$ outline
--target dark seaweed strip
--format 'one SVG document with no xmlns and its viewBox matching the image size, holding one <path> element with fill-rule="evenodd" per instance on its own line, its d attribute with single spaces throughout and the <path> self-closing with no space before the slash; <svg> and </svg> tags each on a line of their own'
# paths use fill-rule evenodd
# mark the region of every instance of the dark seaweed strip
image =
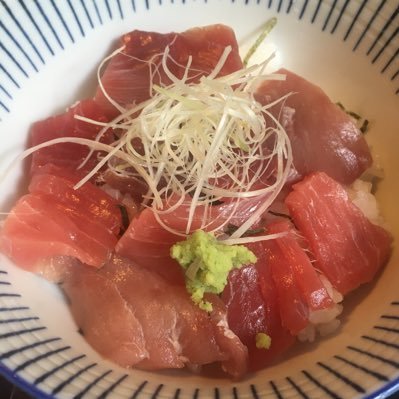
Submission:
<svg viewBox="0 0 399 399">
<path fill-rule="evenodd" d="M 351 0 L 346 0 L 343 6 L 341 7 L 340 12 L 336 21 L 333 27 L 330 32 L 332 34 L 334 34 L 343 16 L 350 1 Z"/>
<path fill-rule="evenodd" d="M 16 293 L 0 293 L 0 297 L 21 297 L 21 295 Z"/>
<path fill-rule="evenodd" d="M 71 348 L 70 346 L 66 346 L 64 347 L 58 348 L 39 355 L 26 361 L 15 368 L 14 372 L 16 373 L 43 359 L 47 358 L 55 354 L 62 352 Z"/>
<path fill-rule="evenodd" d="M 0 320 L 0 324 L 5 324 L 19 322 L 23 322 L 28 321 L 37 320 L 40 318 L 38 317 L 26 317 L 22 318 L 14 318 L 2 320 Z"/>
<path fill-rule="evenodd" d="M 387 0 L 382 0 L 378 7 L 371 18 L 370 19 L 368 23 L 358 39 L 354 47 L 353 46 L 353 51 L 355 51 L 360 44 L 366 34 L 370 28 L 374 21 L 381 11 Z"/>
<path fill-rule="evenodd" d="M 377 354 L 372 353 L 363 349 L 351 346 L 348 346 L 347 348 L 353 351 L 369 357 L 380 361 L 394 367 L 399 369 L 399 362 L 394 361 L 390 359 L 388 359 Z"/>
<path fill-rule="evenodd" d="M 378 52 L 372 60 L 373 65 L 374 64 L 385 50 L 390 44 L 395 37 L 396 36 L 399 34 L 399 28 L 397 28 L 391 35 L 388 39 L 384 45 Z M 396 57 L 397 53 L 397 51 L 395 55 Z"/>
<path fill-rule="evenodd" d="M 299 19 L 302 19 L 306 11 L 308 3 L 309 0 L 304 0 L 304 2 L 303 6 L 299 15 Z"/>
<path fill-rule="evenodd" d="M 6 93 L 6 96 L 10 99 L 12 99 L 12 97 L 10 93 L 0 84 L 0 89 L 5 95 Z"/>
<path fill-rule="evenodd" d="M 77 14 L 74 6 L 72 5 L 71 0 L 67 0 L 70 10 L 71 8 L 72 13 L 80 31 L 81 34 L 84 38 L 85 34 L 83 27 Z"/>
<path fill-rule="evenodd" d="M 318 3 L 312 18 L 311 21 L 312 25 L 314 23 L 317 17 L 321 5 L 323 0 L 318 0 Z"/>
<path fill-rule="evenodd" d="M 239 396 L 238 391 L 236 386 L 235 385 L 232 389 L 233 398 L 235 399 L 239 399 Z"/>
<path fill-rule="evenodd" d="M 22 306 L 17 306 L 15 307 L 0 307 L 0 312 L 5 312 L 21 310 L 28 310 L 29 308 L 30 307 Z"/>
<path fill-rule="evenodd" d="M 304 392 L 303 391 L 290 377 L 286 377 L 287 381 L 290 383 L 300 396 L 304 399 L 309 399 L 309 396 Z"/>
<path fill-rule="evenodd" d="M 58 393 L 82 374 L 97 365 L 97 363 L 92 363 L 76 372 L 76 373 L 72 375 L 67 379 L 62 382 L 58 385 L 52 390 L 52 394 L 54 394 L 54 395 Z"/>
<path fill-rule="evenodd" d="M 346 41 L 348 38 L 353 28 L 359 17 L 365 6 L 368 2 L 368 0 L 363 0 L 363 1 L 353 19 L 345 35 L 343 40 Z"/>
<path fill-rule="evenodd" d="M 0 285 L 11 285 L 11 283 L 7 281 L 0 281 Z"/>
<path fill-rule="evenodd" d="M 268 3 L 268 8 L 270 9 L 272 7 L 273 1 L 274 0 L 269 0 Z"/>
<path fill-rule="evenodd" d="M 121 3 L 120 4 L 120 0 L 117 0 L 117 3 L 120 16 L 121 19 L 124 19 L 124 15 Z"/>
<path fill-rule="evenodd" d="M 75 398 L 73 399 L 80 399 L 94 386 L 100 381 L 112 372 L 112 370 L 108 370 L 102 374 L 94 379 L 91 383 L 87 384 L 86 387 L 73 397 Z"/>
<path fill-rule="evenodd" d="M 86 357 L 86 355 L 80 355 L 68 360 L 61 364 L 51 370 L 48 371 L 37 378 L 34 382 L 35 385 L 37 385 L 45 380 L 52 375 L 69 365 L 81 359 Z"/>
<path fill-rule="evenodd" d="M 108 15 L 111 20 L 113 19 L 113 17 L 109 2 L 108 0 L 104 0 L 105 2 L 106 7 L 107 9 Z"/>
<path fill-rule="evenodd" d="M 134 14 L 136 11 L 135 0 L 131 0 L 132 7 Z"/>
<path fill-rule="evenodd" d="M 112 391 L 126 379 L 128 375 L 126 374 L 124 374 L 117 380 L 113 383 L 100 395 L 99 395 L 97 399 L 105 399 L 108 395 L 108 394 L 112 393 Z"/>
<path fill-rule="evenodd" d="M 393 301 L 391 304 L 391 305 L 398 306 L 399 306 L 399 301 Z"/>
<path fill-rule="evenodd" d="M 29 10 L 26 6 L 23 0 L 19 0 L 19 3 L 22 7 L 24 11 L 34 26 L 39 35 L 45 44 L 51 55 L 54 55 L 55 54 L 53 50 L 42 31 L 34 18 Z"/>
<path fill-rule="evenodd" d="M 163 389 L 164 385 L 165 384 L 159 384 L 153 393 L 151 397 L 151 399 L 154 399 L 158 397 L 159 392 Z"/>
<path fill-rule="evenodd" d="M 130 398 L 132 399 L 136 399 L 139 395 L 140 393 L 143 389 L 148 383 L 149 382 L 145 380 L 145 381 L 142 382 L 137 388 L 133 394 L 134 395 Z"/>
<path fill-rule="evenodd" d="M 180 394 L 181 390 L 180 388 L 177 388 L 173 397 L 174 399 L 178 399 L 180 398 Z"/>
<path fill-rule="evenodd" d="M 63 26 L 69 37 L 73 44 L 75 42 L 74 38 L 66 22 L 59 9 L 56 5 L 54 0 L 50 0 L 51 3 L 57 15 Z"/>
<path fill-rule="evenodd" d="M 392 75 L 391 80 L 392 82 L 398 75 L 399 77 L 399 69 Z"/>
<path fill-rule="evenodd" d="M 15 58 L 9 50 L 4 46 L 2 42 L 0 42 L 0 46 L 7 55 L 13 62 L 22 73 L 27 77 L 29 77 L 29 76 L 22 66 L 20 64 Z"/>
<path fill-rule="evenodd" d="M 357 392 L 360 393 L 365 393 L 366 391 L 363 387 L 346 376 L 345 376 L 336 370 L 332 367 L 326 364 L 321 362 L 317 362 L 318 365 L 324 369 L 329 372 L 337 378 L 353 389 Z"/>
<path fill-rule="evenodd" d="M 220 399 L 220 393 L 218 388 L 216 388 L 218 387 L 214 388 L 214 399 Z"/>
<path fill-rule="evenodd" d="M 8 272 L 4 270 L 0 270 L 0 274 L 8 274 Z"/>
<path fill-rule="evenodd" d="M 389 378 L 384 375 L 369 369 L 367 367 L 358 364 L 341 356 L 337 355 L 333 356 L 339 360 L 340 360 L 348 365 L 349 365 L 370 375 L 381 381 L 389 381 Z"/>
<path fill-rule="evenodd" d="M 16 354 L 20 353 L 26 350 L 29 350 L 42 345 L 45 345 L 52 342 L 58 341 L 62 338 L 51 338 L 46 340 L 34 342 L 34 343 L 17 348 L 3 353 L 4 354 L 0 354 L 0 360 L 7 359 L 11 357 Z"/>
<path fill-rule="evenodd" d="M 61 41 L 55 29 L 49 19 L 46 13 L 45 13 L 38 0 L 34 0 L 34 2 L 38 10 L 42 16 L 46 23 L 50 29 L 56 40 L 61 48 L 62 49 L 64 49 L 63 43 Z"/>
<path fill-rule="evenodd" d="M 302 373 L 315 385 L 323 391 L 329 396 L 334 399 L 342 399 L 342 397 L 337 394 L 324 385 L 317 379 L 311 375 L 308 371 L 304 370 L 302 370 Z"/>
<path fill-rule="evenodd" d="M 279 3 L 277 8 L 277 12 L 280 13 L 282 6 L 283 0 L 279 0 Z"/>
<path fill-rule="evenodd" d="M 86 5 L 86 4 L 84 0 L 80 0 L 80 2 L 84 10 L 86 16 L 88 20 L 91 27 L 92 28 L 94 28 L 94 24 L 91 17 Z"/>
<path fill-rule="evenodd" d="M 15 24 L 16 24 L 20 31 L 28 42 L 31 47 L 39 58 L 42 63 L 45 64 L 45 62 L 42 56 L 35 45 L 32 41 L 30 37 L 22 26 L 21 24 L 15 16 L 4 0 L 1 0 L 0 3 L 2 4 L 5 9 L 7 13 L 11 18 Z"/>
<path fill-rule="evenodd" d="M 332 6 L 331 6 L 324 23 L 322 29 L 322 31 L 326 31 L 325 30 L 336 6 L 338 0 L 334 0 Z"/>
<path fill-rule="evenodd" d="M 372 44 L 368 50 L 366 54 L 368 55 L 372 52 L 374 48 L 385 32 L 390 26 L 398 14 L 399 12 L 399 6 L 398 6 L 391 16 L 386 22 L 381 30 L 374 40 Z"/>
<path fill-rule="evenodd" d="M 376 326 L 372 327 L 378 330 L 386 331 L 392 333 L 399 334 L 399 329 L 395 328 L 391 328 L 389 327 L 376 325 Z"/>
<path fill-rule="evenodd" d="M 276 384 L 272 381 L 270 381 L 270 384 L 272 388 L 274 393 L 278 399 L 283 399 L 283 398 L 279 390 L 278 389 Z"/>
<path fill-rule="evenodd" d="M 199 388 L 196 388 L 194 391 L 193 395 L 193 399 L 198 399 L 199 395 Z"/>
<path fill-rule="evenodd" d="M 389 347 L 396 349 L 399 349 L 399 344 L 392 343 L 384 340 L 379 339 L 369 336 L 364 335 L 360 338 L 373 342 Z"/>
<path fill-rule="evenodd" d="M 251 384 L 250 387 L 252 395 L 254 399 L 259 399 L 259 397 L 258 393 L 254 384 Z"/>
<path fill-rule="evenodd" d="M 150 6 L 149 5 L 149 0 L 145 0 L 146 9 L 149 10 Z"/>
</svg>

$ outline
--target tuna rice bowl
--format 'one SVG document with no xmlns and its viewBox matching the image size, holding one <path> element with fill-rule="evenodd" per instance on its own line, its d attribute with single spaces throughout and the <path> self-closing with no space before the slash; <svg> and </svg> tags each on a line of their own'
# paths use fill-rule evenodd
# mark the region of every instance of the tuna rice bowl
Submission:
<svg viewBox="0 0 399 399">
<path fill-rule="evenodd" d="M 226 25 L 217 24 L 167 34 L 136 30 L 122 36 L 117 48 L 99 65 L 97 90 L 91 96 L 74 103 L 64 112 L 36 122 L 30 129 L 28 148 L 18 159 L 27 161 L 29 173 L 27 190 L 16 202 L 2 224 L 0 241 L 1 251 L 18 266 L 61 286 L 81 336 L 101 355 L 119 365 L 146 370 L 183 369 L 205 374 L 217 369 L 230 378 L 238 379 L 273 363 L 293 346 L 337 331 L 345 296 L 361 285 L 372 281 L 390 258 L 392 237 L 379 214 L 373 191 L 373 159 L 364 135 L 352 113 L 335 104 L 320 88 L 286 68 L 266 74 L 267 61 L 249 66 L 243 65 L 234 31 Z"/>
<path fill-rule="evenodd" d="M 1 57 L 0 68 L 0 129 L 3 133 L 0 160 L 0 373 L 34 398 L 230 399 L 307 397 L 366 398 L 395 391 L 398 387 L 397 336 L 399 330 L 398 259 L 396 244 L 399 231 L 397 207 L 399 159 L 396 155 L 398 60 L 396 56 L 395 8 L 389 1 L 378 4 L 351 0 L 343 5 L 338 2 L 274 1 L 247 2 L 220 0 L 173 2 L 110 0 L 105 2 L 43 0 L 0 4 Z"/>
</svg>

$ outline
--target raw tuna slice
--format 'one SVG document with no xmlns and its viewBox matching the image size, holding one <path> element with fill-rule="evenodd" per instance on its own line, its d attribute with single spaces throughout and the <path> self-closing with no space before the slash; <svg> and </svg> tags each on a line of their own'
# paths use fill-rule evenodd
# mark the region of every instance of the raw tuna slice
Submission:
<svg viewBox="0 0 399 399">
<path fill-rule="evenodd" d="M 257 255 L 258 261 L 256 265 L 251 265 L 232 271 L 229 276 L 228 283 L 222 295 L 222 300 L 227 304 L 227 318 L 229 325 L 232 330 L 248 348 L 249 360 L 249 366 L 251 370 L 258 370 L 272 363 L 294 343 L 295 339 L 282 324 L 278 308 L 276 289 L 271 277 L 271 269 L 263 256 L 264 250 L 262 242 L 249 245 L 251 249 Z M 264 333 L 271 337 L 271 345 L 269 349 L 256 347 L 256 337 L 258 333 Z"/>
<path fill-rule="evenodd" d="M 31 129 L 29 146 L 32 147 L 53 139 L 65 137 L 76 137 L 90 139 L 94 139 L 103 127 L 75 119 L 75 115 L 83 116 L 101 122 L 107 122 L 108 119 L 95 103 L 91 100 L 83 100 L 69 109 L 64 113 L 35 123 Z M 75 170 L 85 158 L 89 152 L 88 147 L 82 145 L 69 143 L 63 143 L 50 146 L 39 150 L 32 154 L 31 172 L 34 173 L 41 167 L 49 163 L 62 167 Z M 98 162 L 96 151 L 82 170 L 82 172 L 90 171 Z M 108 143 L 112 141 L 111 133 L 107 132 L 103 137 L 101 141 Z"/>
<path fill-rule="evenodd" d="M 67 296 L 73 316 L 82 334 L 89 344 L 103 356 L 124 367 L 128 367 L 138 363 L 148 357 L 142 325 L 136 317 L 134 310 L 127 303 L 113 282 L 86 266 L 74 266 L 62 277 L 61 285 Z"/>
<path fill-rule="evenodd" d="M 265 255 L 268 264 L 271 269 L 271 275 L 276 288 L 279 311 L 283 326 L 289 330 L 292 335 L 297 335 L 310 325 L 317 326 L 324 326 L 332 322 L 336 324 L 336 317 L 341 311 L 341 307 L 336 305 L 333 299 L 311 263 L 309 258 L 298 241 L 295 231 L 287 220 L 272 222 L 267 229 L 269 234 L 287 233 L 282 237 L 264 242 Z M 313 334 L 308 339 L 313 340 Z"/>
<path fill-rule="evenodd" d="M 171 83 L 160 66 L 161 59 L 166 47 L 170 47 L 170 58 L 167 64 L 170 70 L 179 78 L 183 77 L 189 57 L 192 56 L 192 60 L 189 77 L 197 79 L 201 76 L 209 74 L 215 67 L 225 48 L 230 45 L 233 49 L 219 75 L 224 75 L 242 68 L 242 62 L 238 52 L 238 47 L 234 33 L 231 29 L 223 25 L 215 25 L 206 27 L 190 29 L 182 33 L 173 33 L 165 34 L 140 31 L 136 30 L 123 36 L 121 40 L 122 52 L 114 56 L 110 61 L 101 79 L 105 90 L 111 98 L 123 107 L 146 100 L 150 97 L 150 80 L 157 84 L 161 83 L 165 85 Z M 99 87 L 94 99 L 109 116 L 115 116 L 119 114 L 118 110 L 108 101 Z"/>
<path fill-rule="evenodd" d="M 184 277 L 180 266 L 170 255 L 170 249 L 172 245 L 185 238 L 173 234 L 161 227 L 155 218 L 153 212 L 149 209 L 145 209 L 132 220 L 128 228 L 115 247 L 115 253 L 132 260 L 145 267 L 159 274 L 172 283 L 184 285 Z"/>
<path fill-rule="evenodd" d="M 324 173 L 316 173 L 308 176 L 302 181 L 293 186 L 293 191 L 286 197 L 286 203 L 296 226 L 309 243 L 311 251 L 316 260 L 315 267 L 322 271 L 337 290 L 343 294 L 348 293 L 362 284 L 371 281 L 377 272 L 383 267 L 390 255 L 392 238 L 390 234 L 380 226 L 372 224 L 350 200 L 346 191 L 341 185 Z"/>
<path fill-rule="evenodd" d="M 33 194 L 41 194 L 53 197 L 55 201 L 59 202 L 77 211 L 83 215 L 82 219 L 87 219 L 89 223 L 94 223 L 98 226 L 99 230 L 103 230 L 116 237 L 120 233 L 121 225 L 121 213 L 119 207 L 119 202 L 115 200 L 102 190 L 95 186 L 89 182 L 84 184 L 77 190 L 74 189 L 75 184 L 80 181 L 82 175 L 76 173 L 56 166 L 52 164 L 47 164 L 39 169 L 37 173 L 33 176 L 29 185 L 29 192 Z"/>
<path fill-rule="evenodd" d="M 109 257 L 117 242 L 117 236 L 121 227 L 121 215 L 115 201 L 89 182 L 80 190 L 72 190 L 75 177 L 67 172 L 58 169 L 58 173 L 64 174 L 60 177 L 50 173 L 52 168 L 54 172 L 57 168 L 46 166 L 47 173 L 41 173 L 35 176 L 30 187 L 31 193 L 24 196 L 19 200 L 6 219 L 0 235 L 0 245 L 4 253 L 20 266 L 38 272 L 38 266 L 43 259 L 62 255 L 75 257 L 87 264 L 98 267 L 102 265 Z M 92 195 L 90 205 L 87 195 Z"/>
<path fill-rule="evenodd" d="M 141 325 L 145 344 L 141 352 L 147 351 L 148 355 L 136 364 L 137 367 L 147 369 L 181 368 L 185 366 L 197 367 L 206 364 L 216 362 L 226 363 L 225 367 L 235 378 L 240 376 L 246 371 L 246 349 L 233 333 L 226 327 L 221 335 L 222 326 L 218 325 L 220 319 L 219 315 L 212 317 L 195 305 L 184 288 L 173 286 L 157 275 L 139 266 L 135 263 L 122 258 L 114 257 L 107 265 L 93 273 L 98 276 L 107 280 L 114 285 Z M 99 308 L 111 308 L 106 297 L 101 295 L 96 299 L 86 296 L 88 302 L 80 303 L 79 313 L 84 307 L 88 313 L 93 309 L 91 302 L 103 297 L 103 303 Z M 96 319 L 99 328 L 103 328 L 101 320 Z M 112 309 L 116 314 L 120 312 L 119 307 Z M 97 296 L 93 290 L 93 297 Z M 230 366 L 235 363 L 235 367 Z"/>
<path fill-rule="evenodd" d="M 136 216 L 130 223 L 128 228 L 117 244 L 115 250 L 120 255 L 133 260 L 139 264 L 147 267 L 161 275 L 169 281 L 183 284 L 183 276 L 181 268 L 176 261 L 170 257 L 170 249 L 172 245 L 179 241 L 184 240 L 184 236 L 171 233 L 158 223 L 153 213 L 150 209 L 145 209 Z M 203 207 L 198 206 L 195 211 L 193 221 L 191 228 L 191 232 L 199 229 L 210 230 L 217 228 L 225 228 L 228 215 L 235 206 L 231 203 L 212 206 L 209 216 L 209 224 L 205 227 L 201 227 L 203 212 Z M 189 213 L 189 204 L 184 203 L 171 213 L 161 215 L 162 221 L 169 227 L 180 231 L 184 234 Z M 236 215 L 228 222 L 236 226 L 240 225 L 256 207 L 260 204 L 261 200 L 255 199 L 249 199 L 243 201 L 236 210 Z"/>
<path fill-rule="evenodd" d="M 294 166 L 303 177 L 310 172 L 323 171 L 341 183 L 350 184 L 364 172 L 372 163 L 371 155 L 367 144 L 363 136 L 350 117 L 329 99 L 320 88 L 301 77 L 285 69 L 276 72 L 287 75 L 285 81 L 266 80 L 257 91 L 257 99 L 263 104 L 269 103 L 280 98 L 285 95 L 292 93 L 286 100 L 272 107 L 271 112 L 277 118 L 284 117 L 284 107 L 288 107 L 295 111 L 290 122 L 284 124 L 292 145 Z"/>
</svg>

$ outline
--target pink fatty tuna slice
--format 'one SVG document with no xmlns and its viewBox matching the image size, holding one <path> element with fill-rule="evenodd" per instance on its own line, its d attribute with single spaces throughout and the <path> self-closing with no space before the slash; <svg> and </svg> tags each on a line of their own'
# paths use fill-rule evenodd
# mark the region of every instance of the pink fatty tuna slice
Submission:
<svg viewBox="0 0 399 399">
<path fill-rule="evenodd" d="M 78 325 L 94 349 L 108 358 L 123 366 L 130 366 L 150 370 L 190 367 L 197 369 L 203 365 L 217 362 L 230 374 L 235 377 L 243 376 L 247 366 L 247 352 L 245 347 L 231 331 L 219 322 L 223 317 L 223 309 L 217 304 L 217 314 L 210 315 L 195 305 L 184 288 L 171 285 L 158 275 L 139 266 L 134 262 L 115 256 L 103 268 L 96 270 L 82 266 L 83 272 L 78 268 L 71 268 L 68 273 L 64 273 L 62 285 L 71 303 L 73 314 Z M 98 314 L 92 311 L 98 308 Z"/>
<path fill-rule="evenodd" d="M 303 176 L 315 171 L 323 171 L 338 181 L 344 184 L 350 184 L 364 172 L 372 164 L 372 158 L 367 144 L 362 134 L 356 126 L 351 117 L 330 100 L 320 88 L 301 77 L 285 69 L 281 69 L 276 72 L 286 75 L 285 80 L 267 80 L 258 88 L 256 98 L 263 104 L 268 104 L 290 93 L 287 99 L 271 107 L 270 111 L 276 118 L 281 120 L 291 141 L 294 165 L 298 172 Z M 286 107 L 292 111 L 287 116 Z"/>
<path fill-rule="evenodd" d="M 103 127 L 87 122 L 76 119 L 75 116 L 82 116 L 100 122 L 108 122 L 108 119 L 93 100 L 82 100 L 63 113 L 37 122 L 33 125 L 30 131 L 30 135 L 29 146 L 32 147 L 54 139 L 66 137 L 82 138 L 94 140 Z M 32 154 L 31 173 L 33 174 L 41 167 L 49 163 L 72 170 L 76 170 L 89 153 L 89 147 L 74 143 L 62 143 L 49 146 L 36 151 Z M 81 170 L 81 172 L 90 172 L 98 162 L 97 156 L 98 152 L 94 152 L 87 164 Z M 101 141 L 107 143 L 112 141 L 111 133 L 109 131 L 102 137 Z"/>
<path fill-rule="evenodd" d="M 322 271 L 331 283 L 340 293 L 345 294 L 353 290 L 363 283 L 370 282 L 387 261 L 390 255 L 392 239 L 391 235 L 382 227 L 372 224 L 360 210 L 350 200 L 346 191 L 340 184 L 324 173 L 320 172 L 312 174 L 293 186 L 293 190 L 287 197 L 285 202 L 296 226 L 302 235 L 307 239 L 311 252 L 315 259 L 315 267 Z"/>
<path fill-rule="evenodd" d="M 66 171 L 61 169 L 46 167 L 49 173 L 37 174 L 32 181 L 30 188 L 31 192 L 20 199 L 11 211 L 6 220 L 0 234 L 0 243 L 2 251 L 18 265 L 32 271 L 41 272 L 37 268 L 41 260 L 57 256 L 72 256 L 87 264 L 97 267 L 101 266 L 109 257 L 117 242 L 120 228 L 122 224 L 120 211 L 115 200 L 107 195 L 90 183 L 86 184 L 82 190 L 72 190 L 72 185 L 80 179 Z M 92 194 L 91 204 L 88 204 L 87 193 Z M 57 170 L 62 176 L 54 174 Z"/>
<path fill-rule="evenodd" d="M 213 70 L 227 46 L 231 46 L 232 50 L 219 74 L 224 75 L 242 68 L 242 62 L 238 52 L 238 46 L 233 30 L 223 25 L 213 25 L 201 28 L 194 28 L 181 33 L 171 33 L 165 34 L 135 30 L 123 36 L 120 45 L 124 46 L 123 50 L 112 58 L 106 68 L 101 78 L 103 86 L 108 95 L 122 107 L 126 107 L 133 104 L 138 104 L 151 97 L 151 87 L 150 83 L 166 85 L 171 84 L 169 79 L 160 65 L 164 51 L 169 46 L 169 57 L 167 64 L 172 73 L 180 79 L 184 76 L 186 66 L 190 56 L 193 56 L 188 77 L 193 80 L 208 74 Z M 119 112 L 104 95 L 102 89 L 98 88 L 94 99 L 107 114 L 112 117 L 118 116 Z"/>
</svg>

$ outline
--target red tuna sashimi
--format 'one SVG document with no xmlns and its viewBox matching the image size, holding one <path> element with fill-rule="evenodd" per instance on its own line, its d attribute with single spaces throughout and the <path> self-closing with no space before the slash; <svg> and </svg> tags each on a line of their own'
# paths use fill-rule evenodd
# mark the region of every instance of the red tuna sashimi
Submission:
<svg viewBox="0 0 399 399">
<path fill-rule="evenodd" d="M 33 194 L 41 194 L 53 197 L 55 201 L 59 202 L 81 213 L 84 219 L 88 219 L 89 223 L 97 223 L 99 230 L 106 230 L 115 237 L 120 233 L 121 225 L 121 213 L 119 207 L 119 203 L 102 190 L 98 188 L 89 182 L 84 184 L 77 190 L 74 189 L 75 184 L 79 182 L 82 176 L 75 172 L 64 169 L 51 164 L 47 164 L 39 169 L 36 174 L 32 177 L 29 187 L 29 192 Z"/>
<path fill-rule="evenodd" d="M 277 292 L 278 304 L 282 325 L 288 329 L 292 335 L 296 335 L 307 327 L 317 314 L 321 323 L 329 322 L 335 318 L 340 311 L 336 306 L 319 277 L 310 260 L 295 236 L 295 232 L 287 220 L 272 222 L 268 227 L 268 234 L 285 233 L 285 235 L 274 240 L 264 242 L 265 254 Z"/>
<path fill-rule="evenodd" d="M 117 243 L 117 237 L 122 223 L 119 209 L 115 206 L 115 201 L 93 185 L 87 183 L 82 193 L 78 190 L 71 192 L 71 181 L 51 174 L 41 174 L 36 177 L 31 186 L 33 192 L 22 197 L 13 208 L 5 221 L 0 237 L 0 244 L 3 252 L 17 264 L 25 268 L 36 271 L 38 263 L 45 258 L 62 255 L 75 257 L 87 264 L 99 267 L 106 261 Z M 87 205 L 87 190 L 93 194 L 91 207 Z M 65 197 L 61 199 L 63 189 L 65 193 Z M 104 209 L 104 213 L 100 213 L 100 209 Z"/>
<path fill-rule="evenodd" d="M 380 268 L 385 264 L 390 255 L 392 238 L 390 234 L 380 226 L 372 224 L 356 206 L 351 202 L 345 189 L 338 183 L 324 173 L 319 172 L 308 176 L 302 181 L 293 186 L 293 191 L 286 197 L 286 204 L 297 228 L 308 241 L 312 253 L 316 260 L 315 267 L 322 271 L 337 290 L 343 294 L 347 293 L 362 284 L 371 281 Z"/>
<path fill-rule="evenodd" d="M 154 32 L 134 31 L 123 36 L 120 43 L 125 48 L 111 59 L 101 79 L 103 86 L 110 97 L 123 107 L 136 103 L 140 103 L 150 98 L 150 80 L 157 84 L 169 84 L 170 82 L 160 64 L 165 49 L 168 45 L 170 58 L 167 64 L 172 73 L 179 78 L 183 77 L 188 60 L 192 55 L 189 77 L 198 79 L 200 76 L 207 75 L 213 70 L 226 47 L 230 45 L 233 49 L 219 75 L 225 75 L 242 68 L 242 62 L 238 52 L 238 46 L 233 30 L 223 25 L 214 25 L 201 28 L 194 28 L 181 33 L 175 33 L 163 34 Z M 99 87 L 94 99 L 109 116 L 116 116 L 119 112 L 106 98 Z"/>
<path fill-rule="evenodd" d="M 248 348 L 249 360 L 249 367 L 253 370 L 258 370 L 272 363 L 294 343 L 295 339 L 282 325 L 277 302 L 277 293 L 271 277 L 270 268 L 263 257 L 264 249 L 262 243 L 250 244 L 251 249 L 257 255 L 258 261 L 256 265 L 251 265 L 232 271 L 229 276 L 228 283 L 222 295 L 222 299 L 226 304 L 228 312 L 227 317 L 229 325 L 232 330 Z M 271 345 L 269 349 L 256 348 L 256 337 L 257 333 L 265 333 L 271 337 Z"/>
<path fill-rule="evenodd" d="M 276 118 L 279 118 L 281 111 L 287 106 L 295 111 L 292 117 L 292 121 L 285 127 L 291 142 L 293 152 L 294 166 L 303 176 L 311 172 L 323 171 L 341 183 L 350 184 L 364 172 L 372 163 L 371 155 L 367 144 L 363 136 L 349 115 L 332 102 L 320 88 L 301 77 L 285 69 L 276 71 L 285 75 L 286 79 L 281 81 L 267 80 L 261 85 L 257 92 L 257 99 L 263 104 L 269 103 L 280 98 L 285 95 L 292 93 L 285 101 L 274 106 L 270 110 Z"/>
<path fill-rule="evenodd" d="M 172 283 L 184 285 L 184 277 L 180 266 L 170 255 L 170 249 L 172 245 L 185 238 L 171 233 L 163 228 L 158 222 L 150 209 L 143 209 L 130 223 L 128 228 L 115 247 L 115 252 L 120 255 L 136 262 L 139 264 L 156 272 Z"/>
<path fill-rule="evenodd" d="M 231 375 L 238 377 L 245 373 L 247 361 L 247 352 L 245 347 L 227 327 L 222 335 L 219 326 L 220 315 L 215 315 L 216 319 L 197 307 L 192 301 L 184 288 L 173 286 L 157 275 L 126 259 L 115 257 L 102 268 L 96 271 L 94 269 L 85 271 L 83 283 L 77 270 L 64 276 L 64 288 L 72 303 L 72 308 L 79 325 L 84 324 L 84 335 L 95 336 L 91 343 L 100 353 L 110 346 L 111 333 L 116 333 L 115 339 L 132 348 L 131 343 L 137 343 L 137 354 L 132 356 L 131 365 L 146 369 L 181 368 L 185 366 L 197 366 L 215 362 L 225 363 Z M 134 335 L 130 337 L 123 333 L 124 326 L 106 331 L 101 331 L 108 328 L 107 321 L 112 324 L 113 320 L 108 317 L 113 311 L 118 322 L 130 317 L 126 307 L 130 309 L 140 324 L 141 330 L 130 320 L 128 326 L 133 328 Z M 93 316 L 87 318 L 83 315 L 92 313 L 93 303 L 105 315 L 105 319 Z M 107 296 L 95 291 L 103 289 L 111 295 L 112 303 L 109 302 Z M 110 359 L 117 361 L 120 354 L 109 352 Z M 91 291 L 91 295 L 82 294 L 82 291 Z M 129 364 L 128 359 L 123 359 L 124 364 Z M 232 359 L 237 359 L 233 362 L 236 367 L 232 367 Z M 124 302 L 119 301 L 119 293 Z M 76 276 L 71 280 L 71 274 Z M 79 305 L 73 306 L 74 301 Z M 218 313 L 222 309 L 218 306 Z"/>
<path fill-rule="evenodd" d="M 177 262 L 170 257 L 170 249 L 172 245 L 179 241 L 184 240 L 184 236 L 173 234 L 160 225 L 156 219 L 152 210 L 148 209 L 144 209 L 131 222 L 128 228 L 115 247 L 115 251 L 122 256 L 134 260 L 139 264 L 150 268 L 172 282 L 183 283 L 183 275 L 180 267 Z M 208 218 L 209 223 L 204 227 L 202 227 L 204 207 L 198 205 L 194 213 L 193 222 L 191 226 L 191 232 L 199 229 L 208 230 L 225 227 L 226 221 L 230 213 L 234 208 L 236 213 L 229 223 L 239 226 L 252 213 L 263 200 L 255 199 L 245 199 L 236 209 L 233 203 L 228 203 L 212 206 Z M 184 203 L 172 212 L 160 215 L 161 220 L 169 227 L 184 233 L 189 215 L 189 203 Z"/>
<path fill-rule="evenodd" d="M 32 147 L 41 144 L 50 140 L 65 137 L 76 137 L 94 140 L 103 127 L 90 123 L 75 119 L 75 115 L 80 115 L 101 122 L 109 121 L 93 100 L 83 100 L 66 111 L 65 113 L 45 119 L 34 124 L 30 131 L 30 139 L 29 146 Z M 31 172 L 34 173 L 41 167 L 49 163 L 62 167 L 72 169 L 76 169 L 82 162 L 89 153 L 88 147 L 83 145 L 70 143 L 62 143 L 43 148 L 33 153 L 31 167 Z M 97 157 L 95 152 L 86 165 L 82 168 L 82 172 L 90 171 L 98 162 Z M 108 131 L 100 141 L 109 143 L 112 139 Z"/>
<path fill-rule="evenodd" d="M 134 365 L 148 357 L 148 353 L 141 323 L 137 319 L 132 308 L 128 306 L 126 301 L 121 295 L 116 285 L 111 281 L 97 273 L 91 268 L 82 265 L 78 266 L 73 265 L 61 279 L 62 287 L 67 295 L 72 314 L 82 334 L 89 344 L 105 357 L 124 367 L 128 367 Z"/>
</svg>

